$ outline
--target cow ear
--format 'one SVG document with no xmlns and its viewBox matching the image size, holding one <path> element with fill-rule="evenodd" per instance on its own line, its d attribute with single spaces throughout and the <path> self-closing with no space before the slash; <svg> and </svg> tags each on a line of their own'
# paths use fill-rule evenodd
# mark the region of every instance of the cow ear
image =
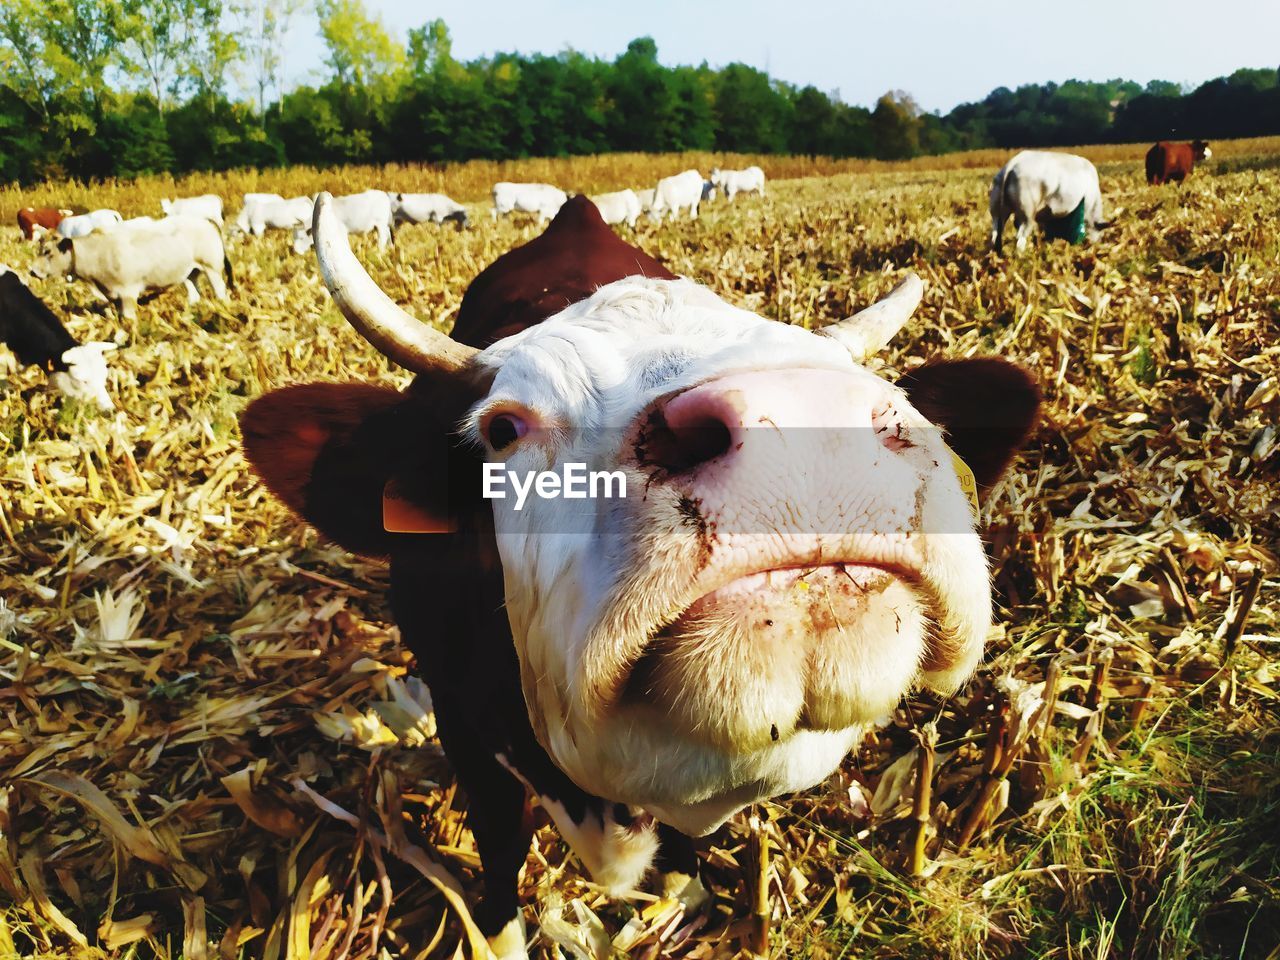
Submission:
<svg viewBox="0 0 1280 960">
<path fill-rule="evenodd" d="M 949 446 L 971 469 L 979 486 L 986 489 L 997 481 L 1029 436 L 1035 424 L 1040 401 L 1039 389 L 1027 371 L 1017 365 L 995 358 L 978 358 L 927 364 L 903 376 L 896 384 L 906 392 L 913 406 L 929 420 L 943 429 Z"/>
<path fill-rule="evenodd" d="M 415 394 L 362 384 L 306 384 L 273 391 L 252 402 L 240 416 L 245 455 L 271 492 L 324 535 L 352 552 L 373 557 L 389 557 L 398 534 L 384 528 L 384 493 L 391 483 L 402 519 L 407 508 L 423 530 L 451 529 L 450 495 L 460 456 L 451 431 L 457 418 L 444 419 Z"/>
</svg>

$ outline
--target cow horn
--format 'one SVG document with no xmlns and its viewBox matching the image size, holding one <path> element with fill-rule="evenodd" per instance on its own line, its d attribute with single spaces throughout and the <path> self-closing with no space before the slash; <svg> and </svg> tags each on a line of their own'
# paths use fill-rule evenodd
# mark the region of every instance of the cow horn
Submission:
<svg viewBox="0 0 1280 960">
<path fill-rule="evenodd" d="M 316 198 L 312 224 L 315 247 L 321 274 L 336 304 L 353 327 L 380 352 L 402 366 L 417 373 L 455 372 L 465 367 L 478 350 L 454 340 L 414 317 L 392 301 L 378 286 L 360 264 L 351 250 L 346 230 L 333 213 L 331 194 L 322 191 Z"/>
<path fill-rule="evenodd" d="M 849 318 L 826 326 L 817 332 L 836 340 L 848 349 L 856 361 L 862 361 L 882 350 L 906 323 L 922 299 L 924 288 L 923 282 L 915 273 L 908 273 L 885 297 Z"/>
</svg>

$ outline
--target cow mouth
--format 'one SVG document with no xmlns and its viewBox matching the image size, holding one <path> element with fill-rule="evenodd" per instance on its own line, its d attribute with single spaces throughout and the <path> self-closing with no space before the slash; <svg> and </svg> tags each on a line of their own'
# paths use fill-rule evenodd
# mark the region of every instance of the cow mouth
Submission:
<svg viewBox="0 0 1280 960">
<path fill-rule="evenodd" d="M 833 643 L 865 643 L 878 630 L 863 623 L 868 617 L 883 613 L 883 594 L 897 590 L 898 602 L 917 596 L 918 573 L 896 566 L 856 561 L 774 567 L 740 575 L 702 594 L 673 618 L 653 628 L 641 655 L 633 661 L 620 688 L 619 704 L 666 704 L 669 708 L 690 697 L 689 686 L 704 668 L 716 669 L 733 660 L 741 670 L 812 670 L 814 648 Z M 806 717 L 792 717 L 783 726 L 805 725 Z"/>
</svg>

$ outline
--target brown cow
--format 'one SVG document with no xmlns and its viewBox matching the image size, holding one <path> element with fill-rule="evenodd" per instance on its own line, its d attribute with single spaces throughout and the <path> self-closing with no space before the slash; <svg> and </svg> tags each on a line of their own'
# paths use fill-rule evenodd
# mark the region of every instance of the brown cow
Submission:
<svg viewBox="0 0 1280 960">
<path fill-rule="evenodd" d="M 25 239 L 33 239 L 37 227 L 50 231 L 54 230 L 65 217 L 78 213 L 88 212 L 84 209 L 40 207 L 42 208 L 27 207 L 20 210 L 17 215 L 17 222 Z"/>
<path fill-rule="evenodd" d="M 527 959 L 517 880 L 531 843 L 526 791 L 532 791 L 602 888 L 627 892 L 653 867 L 657 891 L 693 907 L 706 900 L 691 835 L 705 835 L 746 804 L 820 782 L 915 682 L 953 690 L 978 662 L 991 619 L 988 571 L 971 506 L 952 465 L 954 450 L 984 490 L 1000 476 L 1034 422 L 1039 393 L 1025 372 L 1001 359 L 979 358 L 924 364 L 891 385 L 861 365 L 901 328 L 924 293 L 922 281 L 909 275 L 883 300 L 816 333 L 736 309 L 615 235 L 585 195 L 568 199 L 544 233 L 487 266 L 463 296 L 452 339 L 414 318 L 379 289 L 352 254 L 327 194 L 319 194 L 312 226 L 320 272 L 344 315 L 378 349 L 419 374 L 406 391 L 354 382 L 286 386 L 254 401 L 241 418 L 246 456 L 271 490 L 330 538 L 360 553 L 390 558 L 391 607 L 432 695 L 441 741 L 469 798 L 468 817 L 482 862 L 486 898 L 474 915 L 499 960 Z M 489 488 L 491 477 L 567 463 L 569 457 L 614 470 L 627 484 L 599 500 L 539 496 L 523 506 Z"/>
<path fill-rule="evenodd" d="M 1162 140 L 1151 147 L 1146 156 L 1145 165 L 1148 185 L 1160 185 L 1170 181 L 1180 182 L 1192 172 L 1195 163 L 1211 157 L 1212 153 L 1207 142 L 1202 140 L 1197 140 L 1190 143 L 1173 143 Z"/>
</svg>

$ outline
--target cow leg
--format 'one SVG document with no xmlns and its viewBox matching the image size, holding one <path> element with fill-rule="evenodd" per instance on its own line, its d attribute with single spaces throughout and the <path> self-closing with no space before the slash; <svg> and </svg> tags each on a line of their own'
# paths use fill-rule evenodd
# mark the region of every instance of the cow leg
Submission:
<svg viewBox="0 0 1280 960">
<path fill-rule="evenodd" d="M 657 829 L 660 848 L 653 864 L 658 871 L 657 892 L 664 897 L 679 900 L 685 907 L 687 912 L 697 911 L 710 897 L 700 878 L 696 853 L 691 838 L 664 824 L 659 823 Z"/>
<path fill-rule="evenodd" d="M 207 266 L 202 268 L 203 273 L 207 279 L 217 299 L 224 301 L 228 299 L 228 293 L 226 285 L 221 273 L 221 269 L 216 266 Z"/>
<path fill-rule="evenodd" d="M 1015 221 L 1017 225 L 1017 235 L 1016 248 L 1019 253 L 1025 250 L 1028 238 L 1034 226 L 1034 218 L 1030 218 L 1020 217 L 1015 215 Z"/>
<path fill-rule="evenodd" d="M 194 270 L 183 282 L 187 292 L 187 300 L 189 305 L 194 304 L 199 302 L 200 296 L 197 288 L 192 278 L 198 273 Z"/>
<path fill-rule="evenodd" d="M 699 204 L 696 200 L 690 207 L 690 220 L 695 222 L 698 218 L 698 214 Z"/>
<path fill-rule="evenodd" d="M 122 318 L 128 320 L 132 320 L 136 319 L 138 302 L 136 293 L 128 294 L 122 292 L 117 301 L 117 308 Z"/>
<path fill-rule="evenodd" d="M 491 759 L 478 757 L 473 753 L 455 766 L 468 795 L 468 824 L 474 835 L 483 868 L 484 898 L 474 912 L 476 922 L 498 960 L 526 960 L 525 928 L 518 897 L 518 877 L 527 857 L 532 835 L 532 823 L 528 811 L 526 791 L 522 783 Z M 460 756 L 456 750 L 451 756 Z"/>
</svg>

